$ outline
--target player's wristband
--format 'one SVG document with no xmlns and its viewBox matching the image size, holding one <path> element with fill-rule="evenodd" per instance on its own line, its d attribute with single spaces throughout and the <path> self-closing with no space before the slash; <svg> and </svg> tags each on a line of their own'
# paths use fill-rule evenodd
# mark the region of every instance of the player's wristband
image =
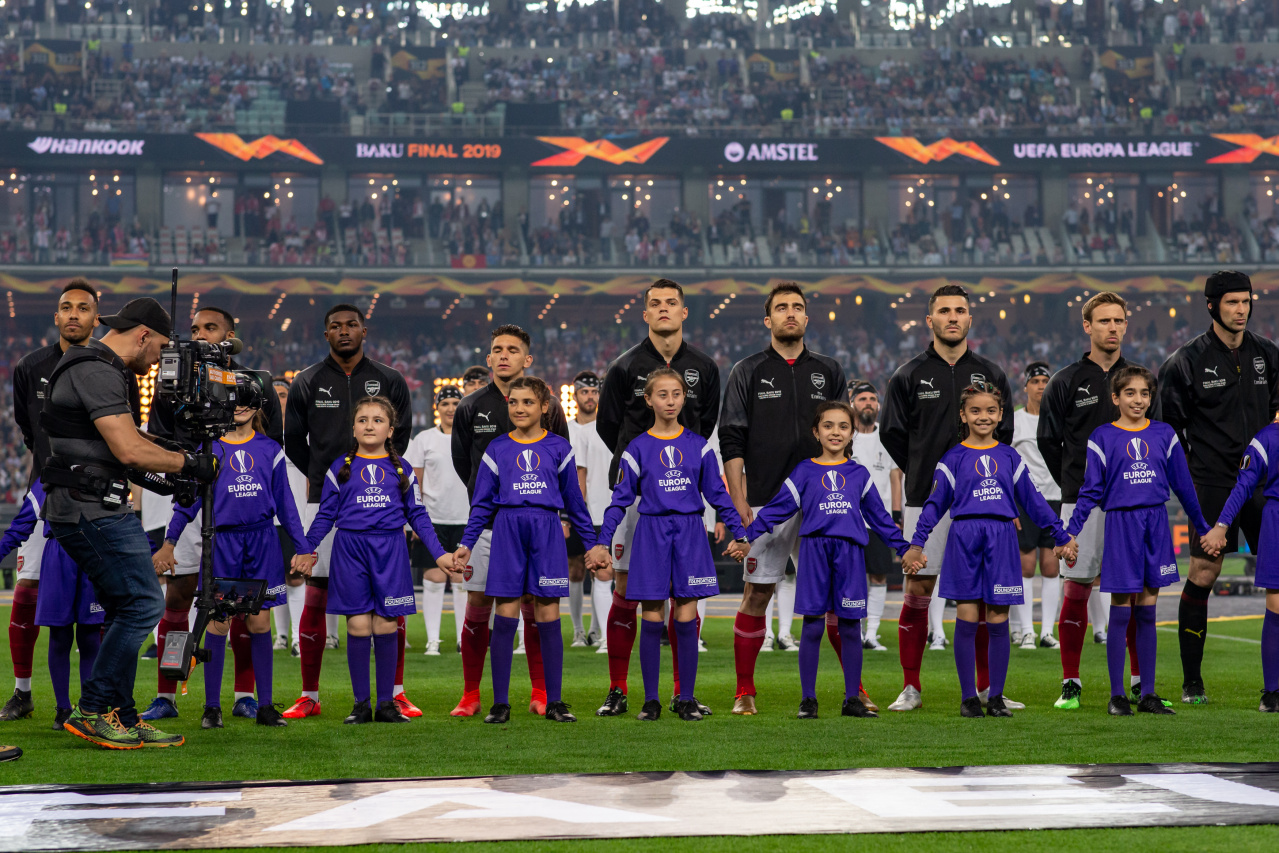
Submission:
<svg viewBox="0 0 1279 853">
<path fill-rule="evenodd" d="M 903 514 L 901 510 L 893 510 L 891 513 L 891 518 L 894 523 L 900 525 L 903 521 Z"/>
<path fill-rule="evenodd" d="M 1230 525 L 1226 523 L 1220 521 L 1214 526 L 1229 529 Z"/>
<path fill-rule="evenodd" d="M 750 544 L 750 540 L 745 537 L 739 537 L 734 540 L 735 543 L 746 544 Z"/>
</svg>

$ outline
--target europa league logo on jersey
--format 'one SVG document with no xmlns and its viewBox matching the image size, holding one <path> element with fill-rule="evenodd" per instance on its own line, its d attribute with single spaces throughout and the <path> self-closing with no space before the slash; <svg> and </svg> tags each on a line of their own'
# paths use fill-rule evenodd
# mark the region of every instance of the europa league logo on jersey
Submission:
<svg viewBox="0 0 1279 853">
<path fill-rule="evenodd" d="M 1147 443 L 1139 437 L 1134 437 L 1127 442 L 1126 449 L 1127 455 L 1132 459 L 1136 461 L 1140 461 L 1148 457 L 1149 453 L 1149 449 Z"/>
<path fill-rule="evenodd" d="M 527 474 L 531 474 L 540 467 L 540 457 L 535 451 L 525 449 L 517 457 L 516 464 L 519 469 Z"/>
<path fill-rule="evenodd" d="M 386 471 L 379 466 L 371 463 L 362 467 L 360 473 L 362 481 L 371 486 L 377 486 L 383 483 L 386 478 Z"/>
<path fill-rule="evenodd" d="M 228 463 L 232 470 L 238 474 L 247 474 L 253 470 L 254 464 L 253 458 L 251 454 L 244 450 L 236 450 L 231 456 Z"/>
<path fill-rule="evenodd" d="M 666 445 L 661 450 L 659 455 L 662 465 L 668 469 L 677 469 L 675 470 L 668 470 L 667 476 L 677 476 L 680 472 L 677 470 L 681 467 L 683 459 L 682 453 L 678 448 L 673 445 Z"/>
<path fill-rule="evenodd" d="M 846 485 L 846 480 L 840 472 L 836 471 L 826 471 L 822 477 L 822 483 L 832 498 L 838 498 Z"/>
<path fill-rule="evenodd" d="M 975 461 L 974 466 L 976 472 L 984 478 L 989 478 L 994 477 L 998 470 L 998 466 L 997 461 L 991 455 L 983 454 Z"/>
</svg>

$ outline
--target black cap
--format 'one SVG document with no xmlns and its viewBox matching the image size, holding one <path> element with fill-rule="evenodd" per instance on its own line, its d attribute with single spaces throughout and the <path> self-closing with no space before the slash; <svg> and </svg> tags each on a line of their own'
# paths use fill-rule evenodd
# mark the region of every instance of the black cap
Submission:
<svg viewBox="0 0 1279 853">
<path fill-rule="evenodd" d="M 104 325 L 116 331 L 124 331 L 143 325 L 165 338 L 170 337 L 172 330 L 171 317 L 156 299 L 149 297 L 140 297 L 129 302 L 116 314 L 99 317 L 99 321 Z"/>
<path fill-rule="evenodd" d="M 463 396 L 461 389 L 457 386 L 453 385 L 445 385 L 440 388 L 436 395 L 436 405 L 447 399 L 454 399 L 461 400 Z"/>
<path fill-rule="evenodd" d="M 489 372 L 487 368 L 474 366 L 467 369 L 463 375 L 463 382 L 482 381 L 488 382 L 489 378 Z"/>
<path fill-rule="evenodd" d="M 870 382 L 866 380 L 857 380 L 851 387 L 849 393 L 850 399 L 854 399 L 861 394 L 866 393 L 872 393 L 878 395 L 876 387 Z"/>
<path fill-rule="evenodd" d="M 1208 300 L 1214 302 L 1220 299 L 1226 293 L 1243 291 L 1252 292 L 1253 288 L 1249 276 L 1241 272 L 1232 270 L 1220 270 L 1207 277 L 1205 284 L 1205 295 Z"/>
</svg>

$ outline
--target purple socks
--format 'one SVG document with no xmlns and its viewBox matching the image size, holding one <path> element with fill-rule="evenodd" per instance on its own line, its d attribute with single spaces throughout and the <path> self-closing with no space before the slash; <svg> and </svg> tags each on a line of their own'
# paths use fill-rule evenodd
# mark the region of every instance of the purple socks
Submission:
<svg viewBox="0 0 1279 853">
<path fill-rule="evenodd" d="M 798 658 L 802 698 L 816 698 L 816 679 L 821 648 L 821 642 L 825 627 L 825 617 L 804 616 Z M 859 636 L 858 643 L 859 649 L 861 640 Z"/>
<path fill-rule="evenodd" d="M 368 702 L 370 698 L 370 654 L 372 643 L 372 638 L 368 636 L 354 636 L 347 632 L 347 653 L 348 665 L 354 696 L 356 703 Z"/>
<path fill-rule="evenodd" d="M 520 619 L 495 615 L 490 639 L 491 674 L 494 703 L 509 705 L 509 685 L 514 652 L 513 645 Z"/>
<path fill-rule="evenodd" d="M 1121 696 L 1127 694 L 1125 683 L 1127 649 L 1126 644 L 1128 625 L 1132 615 L 1130 607 L 1111 604 L 1107 632 L 1107 658 L 1111 692 L 1111 696 Z M 1143 669 L 1143 681 L 1145 677 L 1144 663 L 1139 657 L 1139 662 Z M 1153 621 L 1151 626 L 1153 634 Z"/>
<path fill-rule="evenodd" d="M 975 639 L 979 623 L 956 619 L 954 633 L 954 654 L 961 691 L 961 700 L 977 696 L 975 672 L 976 662 Z"/>
<path fill-rule="evenodd" d="M 563 637 L 560 620 L 535 623 L 540 640 L 547 704 L 556 703 L 562 700 Z"/>
<path fill-rule="evenodd" d="M 662 621 L 641 620 L 640 643 L 640 662 L 645 694 L 645 702 L 659 700 L 660 678 L 660 641 Z"/>
<path fill-rule="evenodd" d="M 72 708 L 69 695 L 70 655 L 74 634 L 73 626 L 49 626 L 48 659 L 48 668 L 55 696 L 56 708 Z"/>
<path fill-rule="evenodd" d="M 250 633 L 250 644 L 252 664 L 257 692 L 259 707 L 265 707 L 271 705 L 273 701 L 272 685 L 273 671 L 273 659 L 272 638 L 270 632 Z"/>
<path fill-rule="evenodd" d="M 1264 618 L 1261 637 L 1262 653 L 1263 687 L 1266 692 L 1279 690 L 1279 613 L 1266 610 Z"/>
<path fill-rule="evenodd" d="M 204 664 L 205 707 L 220 707 L 220 692 L 222 687 L 227 639 L 226 635 L 219 635 L 206 631 L 204 648 L 209 654 L 209 660 Z"/>
<path fill-rule="evenodd" d="M 1133 609 L 1133 617 L 1136 621 L 1136 641 L 1141 681 L 1141 693 L 1143 697 L 1154 693 L 1157 655 L 1156 620 L 1156 605 L 1135 605 Z"/>
<path fill-rule="evenodd" d="M 697 621 L 695 617 L 692 621 L 674 622 L 678 645 L 678 659 L 680 670 L 680 701 L 688 701 L 693 699 L 697 673 L 698 653 Z"/>
<path fill-rule="evenodd" d="M 1010 652 L 1010 644 L 1009 625 L 1007 621 L 996 623 L 987 621 L 987 626 L 989 639 L 988 656 L 989 680 L 989 696 L 1003 695 L 1009 666 Z"/>
<path fill-rule="evenodd" d="M 839 618 L 838 623 L 838 630 L 842 648 L 842 666 L 845 684 L 845 699 L 859 696 L 863 664 L 863 648 L 861 638 L 860 620 Z"/>
<path fill-rule="evenodd" d="M 374 635 L 372 639 L 376 677 L 377 703 L 392 702 L 395 683 L 395 673 L 398 657 L 398 635 L 395 631 L 385 634 Z"/>
</svg>

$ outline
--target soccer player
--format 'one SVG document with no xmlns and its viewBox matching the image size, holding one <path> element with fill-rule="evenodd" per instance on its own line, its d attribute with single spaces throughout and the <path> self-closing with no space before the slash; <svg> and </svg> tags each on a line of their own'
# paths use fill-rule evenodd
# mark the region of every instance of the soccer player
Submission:
<svg viewBox="0 0 1279 853">
<path fill-rule="evenodd" d="M 1219 271 L 1206 278 L 1205 295 L 1212 324 L 1209 330 L 1180 347 L 1161 367 L 1160 378 L 1163 419 L 1176 429 L 1187 452 L 1196 493 L 1208 517 L 1218 516 L 1236 480 L 1238 466 L 1251 438 L 1274 419 L 1279 406 L 1279 348 L 1272 342 L 1247 330 L 1253 299 L 1250 277 L 1238 271 Z M 1202 675 L 1202 660 L 1207 628 L 1207 605 L 1222 566 L 1223 554 L 1236 552 L 1241 529 L 1253 553 L 1257 552 L 1265 497 L 1259 490 L 1240 508 L 1227 535 L 1226 548 L 1213 558 L 1203 552 L 1198 542 L 1192 540 L 1189 572 L 1183 587 L 1178 618 L 1183 677 L 1182 702 L 1200 705 L 1208 701 Z"/>
<path fill-rule="evenodd" d="M 1077 536 L 1095 505 L 1105 508 L 1105 549 L 1101 573 L 1101 589 L 1111 595 L 1107 653 L 1111 690 L 1108 712 L 1119 717 L 1133 714 L 1123 682 L 1125 649 L 1129 621 L 1136 621 L 1135 643 L 1140 664 L 1140 712 L 1158 714 L 1174 713 L 1155 692 L 1157 638 L 1155 620 L 1158 590 L 1175 582 L 1179 575 L 1165 508 L 1171 491 L 1177 495 L 1195 532 L 1203 538 L 1208 532 L 1178 436 L 1170 425 L 1145 417 L 1157 392 L 1154 376 L 1145 368 L 1130 366 L 1119 370 L 1110 381 L 1110 394 L 1119 414 L 1116 422 L 1098 427 L 1089 439 L 1084 481 L 1066 531 Z"/>
<path fill-rule="evenodd" d="M 1279 423 L 1266 426 L 1254 437 L 1241 460 L 1238 479 L 1219 517 L 1203 543 L 1206 550 L 1215 551 L 1225 548 L 1231 524 L 1251 497 L 1258 484 L 1264 482 L 1265 503 L 1256 566 L 1255 585 L 1266 590 L 1266 606 L 1261 637 L 1263 693 L 1259 708 L 1260 712 L 1279 713 L 1279 542 L 1275 539 L 1279 531 Z"/>
<path fill-rule="evenodd" d="M 902 472 L 885 450 L 880 439 L 878 421 L 880 406 L 878 391 L 868 380 L 861 379 L 850 382 L 849 393 L 853 415 L 854 431 L 851 444 L 851 458 L 867 470 L 879 494 L 881 505 L 891 509 L 891 518 L 900 527 L 902 516 Z M 878 636 L 887 590 L 887 576 L 892 567 L 892 552 L 875 530 L 868 530 L 868 541 L 862 550 L 868 577 L 867 615 L 863 624 L 863 647 L 868 650 L 887 651 Z"/>
<path fill-rule="evenodd" d="M 883 545 L 903 553 L 909 548 L 884 505 L 869 471 L 851 458 L 856 414 L 844 402 L 830 401 L 819 404 L 811 428 L 820 445 L 820 456 L 799 462 L 775 497 L 758 512 L 746 535 L 753 540 L 798 514 L 802 514 L 796 610 L 804 617 L 799 656 L 802 695 L 798 718 L 815 719 L 818 715 L 816 679 L 823 627 L 835 616 L 841 651 L 839 656 L 845 679 L 845 697 L 841 710 L 842 716 L 878 717 L 859 697 L 862 665 L 861 620 L 866 617 L 867 575 L 864 553 L 872 527 Z M 737 560 L 750 553 L 745 543 L 736 542 L 728 549 Z"/>
<path fill-rule="evenodd" d="M 562 699 L 563 642 L 559 599 L 568 595 L 567 553 L 559 513 L 565 512 L 583 542 L 595 535 L 580 488 L 570 441 L 549 431 L 553 397 L 546 383 L 534 377 L 520 377 L 511 382 L 508 393 L 509 418 L 514 429 L 493 439 L 482 456 L 474 488 L 473 506 L 462 541 L 454 556 L 454 563 L 466 564 L 482 532 L 491 525 L 491 542 L 484 593 L 497 602 L 491 638 L 493 703 L 484 722 L 505 725 L 510 719 L 509 687 L 513 642 L 525 596 L 533 597 L 533 618 L 540 641 L 545 681 L 545 719 L 557 722 L 577 722 Z"/>
<path fill-rule="evenodd" d="M 307 549 L 294 558 L 294 567 L 308 573 L 315 563 L 315 550 L 334 528 L 327 603 L 329 612 L 347 617 L 347 660 L 356 703 L 344 724 L 376 722 L 401 723 L 409 721 L 394 696 L 402 676 L 396 675 L 401 618 L 413 615 L 416 609 L 409 555 L 403 529 L 408 523 L 442 569 L 452 569 L 452 556 L 444 550 L 419 499 L 414 475 L 396 451 L 394 435 L 398 425 L 396 407 L 385 397 L 365 396 L 354 405 L 354 446 L 329 467 L 318 511 L 307 533 Z M 375 660 L 377 705 L 371 708 L 369 669 L 370 646 Z"/>
<path fill-rule="evenodd" d="M 1033 616 L 1033 580 L 1037 563 L 1042 576 L 1041 625 L 1038 644 L 1046 648 L 1058 648 L 1059 644 L 1053 633 L 1061 597 L 1061 582 L 1058 563 L 1050 532 L 1038 526 L 1023 510 L 1018 523 L 1022 573 L 1026 589 L 1025 601 L 1012 609 L 1011 642 L 1023 649 L 1035 649 L 1036 643 Z M 1049 472 L 1036 442 L 1041 401 L 1052 372 L 1045 362 L 1033 362 L 1024 369 L 1024 389 L 1027 396 L 1026 407 L 1015 411 L 1013 447 L 1025 462 L 1033 483 L 1057 514 L 1061 512 L 1061 489 Z"/>
<path fill-rule="evenodd" d="M 157 629 L 158 647 L 163 650 L 168 631 L 188 631 L 197 588 L 201 546 L 198 524 L 187 526 L 185 538 L 176 543 L 174 564 L 165 582 L 165 613 Z M 237 618 L 232 623 L 231 641 L 235 673 L 235 702 L 232 715 L 254 719 L 258 710 L 253 695 L 254 686 L 250 644 L 242 620 Z M 235 338 L 235 318 L 228 310 L 208 305 L 197 312 L 191 320 L 191 337 L 214 345 Z M 175 441 L 188 451 L 198 448 L 199 442 L 190 437 L 177 422 L 172 402 L 158 398 L 151 407 L 147 424 L 148 434 Z M 176 701 L 177 685 L 157 673 L 157 696 L 139 718 L 156 720 L 179 716 Z M 269 395 L 265 402 L 266 434 L 276 441 L 282 440 L 282 416 L 277 396 Z M 157 508 L 153 499 L 143 497 L 149 524 L 167 525 L 173 511 L 173 501 L 164 499 Z M 233 369 L 243 369 L 242 365 L 232 360 Z"/>
<path fill-rule="evenodd" d="M 637 719 L 653 722 L 660 717 L 660 640 L 665 602 L 674 599 L 672 651 L 680 665 L 679 694 L 675 710 L 684 721 L 699 721 L 704 718 L 694 694 L 698 659 L 698 601 L 718 594 L 717 576 L 703 517 L 705 497 L 744 544 L 745 531 L 724 486 L 718 460 L 707 440 L 678 424 L 679 413 L 685 405 L 687 386 L 682 376 L 670 368 L 652 370 L 645 384 L 644 399 L 654 413 L 654 427 L 632 440 L 622 455 L 622 473 L 591 556 L 596 565 L 607 564 L 613 535 L 631 505 L 638 505 L 640 516 L 633 535 L 627 597 L 643 606 L 640 658 L 646 699 Z"/>
<path fill-rule="evenodd" d="M 804 338 L 808 322 L 807 303 L 802 290 L 795 282 L 781 282 L 772 289 L 765 302 L 764 326 L 770 331 L 769 347 L 735 364 L 728 380 L 718 431 L 729 492 L 744 524 L 752 523 L 756 511 L 774 497 L 795 465 L 821 451 L 810 427 L 818 406 L 825 401 L 846 399 L 847 385 L 842 366 L 834 359 L 808 350 Z M 776 589 L 782 612 L 794 610 L 795 576 L 787 577 L 787 561 L 798 563 L 799 518 L 793 517 L 757 539 L 745 559 L 743 577 L 745 587 L 734 625 L 734 656 L 737 680 L 734 714 L 756 714 L 754 670 L 767 630 L 767 609 Z M 789 648 L 787 632 L 780 632 L 783 648 Z"/>
<path fill-rule="evenodd" d="M 603 523 L 604 513 L 612 499 L 608 472 L 612 453 L 599 437 L 596 426 L 599 405 L 600 383 L 598 375 L 591 371 L 583 371 L 574 376 L 574 397 L 577 407 L 576 417 L 569 425 L 581 488 L 591 514 L 593 525 L 598 529 Z M 592 620 L 589 633 L 584 630 L 582 618 L 585 573 L 584 550 L 588 543 L 582 543 L 583 553 L 576 556 L 576 535 L 569 531 L 570 613 L 574 626 L 573 646 L 578 647 L 598 643 L 597 653 L 607 654 L 605 623 L 611 602 L 611 570 L 596 573 L 592 581 Z"/>
<path fill-rule="evenodd" d="M 880 439 L 897 466 L 905 472 L 903 533 L 911 541 L 933 481 L 934 470 L 944 453 L 959 443 L 959 397 L 965 388 L 981 381 L 992 384 L 1003 400 L 1011 400 L 1011 390 L 1001 368 L 973 352 L 966 341 L 973 320 L 968 292 L 959 285 L 944 285 L 936 289 L 929 300 L 926 320 L 933 338 L 927 349 L 897 370 L 889 382 L 880 427 Z M 933 648 L 945 648 L 942 618 L 946 597 L 932 598 L 938 574 L 942 571 L 950 518 L 946 513 L 940 517 L 926 548 L 927 566 L 905 579 L 903 606 L 899 621 L 899 653 L 904 675 L 904 689 L 888 710 L 909 712 L 922 706 L 920 672 L 928 627 L 932 623 Z M 1013 436 L 1012 408 L 1008 405 L 994 434 L 995 441 L 1008 444 Z M 979 628 L 976 638 L 979 692 L 983 687 L 987 630 Z M 1019 705 L 1004 698 L 1007 706 L 1015 709 Z"/>
<path fill-rule="evenodd" d="M 494 328 L 491 333 L 487 364 L 492 373 L 492 381 L 463 398 L 455 414 L 450 450 L 455 471 L 473 498 L 484 455 L 491 441 L 513 429 L 507 396 L 512 383 L 521 378 L 533 363 L 530 335 L 519 326 L 507 324 Z M 469 552 L 469 559 L 456 566 L 463 576 L 468 599 L 463 624 L 462 646 L 464 695 L 450 714 L 454 716 L 472 716 L 481 709 L 480 687 L 485 658 L 490 646 L 489 622 L 494 602 L 486 590 L 492 530 L 486 526 Z M 541 715 L 548 711 L 540 642 L 533 597 L 528 596 L 520 608 L 525 624 L 524 635 L 527 660 L 532 688 L 529 711 Z M 547 417 L 549 431 L 568 441 L 570 436 L 567 421 L 558 400 L 552 396 Z"/>
<path fill-rule="evenodd" d="M 1082 309 L 1082 327 L 1091 348 L 1079 360 L 1061 369 L 1050 379 L 1041 400 L 1036 442 L 1049 473 L 1062 489 L 1061 517 L 1068 520 L 1073 513 L 1085 471 L 1089 437 L 1097 427 L 1111 422 L 1119 415 L 1109 392 L 1111 379 L 1121 370 L 1132 365 L 1122 357 L 1121 347 L 1128 323 L 1127 302 L 1117 294 L 1102 291 L 1086 301 Z M 1092 594 L 1099 581 L 1104 541 L 1104 511 L 1098 506 L 1077 534 L 1078 557 L 1075 563 L 1058 566 L 1064 581 L 1058 631 L 1062 663 L 1062 694 L 1053 705 L 1060 710 L 1079 709 L 1082 686 L 1079 668 L 1089 621 L 1093 626 L 1095 640 L 1102 642 L 1108 617 L 1105 593 Z M 1140 673 L 1133 636 L 1125 639 L 1134 652 L 1131 659 L 1133 673 Z M 1156 397 L 1147 415 L 1154 420 L 1160 420 L 1160 404 Z"/>
<path fill-rule="evenodd" d="M 39 481 L 44 462 L 51 455 L 48 438 L 39 423 L 47 379 L 69 346 L 82 345 L 89 339 L 98 321 L 98 295 L 84 278 L 75 278 L 64 287 L 59 296 L 54 318 L 59 337 L 56 342 L 23 356 L 14 367 L 13 378 L 14 420 L 21 431 L 24 443 L 33 458 L 29 488 Z M 0 721 L 10 721 L 30 717 L 34 709 L 31 686 L 34 651 L 40 629 L 35 618 L 44 547 L 43 537 L 28 537 L 19 549 L 17 560 L 17 580 L 13 594 L 9 628 L 9 643 L 15 678 L 15 691 L 0 710 Z"/>
<path fill-rule="evenodd" d="M 104 610 L 98 603 L 92 583 L 54 538 L 48 535 L 46 525 L 41 525 L 42 535 L 35 537 L 43 546 L 39 561 L 41 573 L 42 591 L 37 603 L 34 618 L 36 625 L 49 627 L 48 667 L 55 698 L 54 730 L 61 730 L 73 709 L 69 692 L 71 651 L 73 643 L 78 646 L 80 683 L 82 687 L 89 679 L 101 644 Z M 24 497 L 22 507 L 0 541 L 0 560 L 32 539 L 39 521 L 45 495 L 42 483 L 37 478 Z"/>
<path fill-rule="evenodd" d="M 249 635 L 254 678 L 258 693 L 255 717 L 258 726 L 281 727 L 287 724 L 273 702 L 273 661 L 269 611 L 286 603 L 285 568 L 273 522 L 278 517 L 296 553 L 310 553 L 289 482 L 285 453 L 278 443 L 264 434 L 265 418 L 260 409 L 243 407 L 234 414 L 236 428 L 213 445 L 214 455 L 221 460 L 219 477 L 212 486 L 217 534 L 214 540 L 213 570 L 216 577 L 262 580 L 267 585 L 261 611 L 243 618 Z M 205 707 L 201 722 L 203 730 L 224 727 L 220 699 L 229 621 L 209 623 L 204 646 L 210 657 L 204 667 Z M 198 499 L 189 507 L 176 506 L 162 547 L 152 557 L 158 573 L 171 571 L 174 563 L 174 544 L 201 512 L 202 501 Z"/>
<path fill-rule="evenodd" d="M 688 315 L 682 287 L 672 279 L 658 279 L 645 290 L 643 318 L 649 329 L 645 339 L 619 356 L 609 367 L 604 380 L 596 426 L 598 435 L 613 453 L 608 482 L 617 482 L 621 455 L 632 439 L 653 427 L 654 413 L 644 404 L 642 392 L 650 371 L 666 366 L 682 374 L 688 388 L 686 406 L 680 411 L 680 424 L 708 440 L 714 431 L 720 407 L 719 367 L 711 356 L 686 344 L 683 337 L 683 324 Z M 627 679 L 630 657 L 637 634 L 636 603 L 626 598 L 631 539 L 639 513 L 633 506 L 617 529 L 612 545 L 614 583 L 615 587 L 606 630 L 610 684 L 609 694 L 596 712 L 597 716 L 614 716 L 627 713 Z"/>
<path fill-rule="evenodd" d="M 396 454 L 404 454 L 410 438 L 412 418 L 411 397 L 403 376 L 393 368 L 365 356 L 364 343 L 369 333 L 362 310 L 344 303 L 329 308 L 324 317 L 324 332 L 330 355 L 295 375 L 288 398 L 284 444 L 286 455 L 308 477 L 308 501 L 300 510 L 303 524 L 313 524 L 329 470 L 351 447 L 354 404 L 367 396 L 386 398 L 394 409 L 396 425 L 390 439 Z M 329 558 L 335 536 L 331 535 L 318 545 L 317 560 L 309 572 L 300 632 L 302 695 L 283 715 L 291 719 L 320 715 L 319 678 L 326 644 L 336 648 L 337 617 L 333 618 L 331 628 L 326 617 L 328 592 Z M 414 717 L 421 714 L 398 685 L 393 697 L 404 715 Z M 397 640 L 398 655 L 397 668 L 402 678 L 404 635 L 402 625 Z"/>
<path fill-rule="evenodd" d="M 932 489 L 912 535 L 910 550 L 903 559 L 904 571 L 913 575 L 923 567 L 924 546 L 943 514 L 951 514 L 944 555 L 948 570 L 940 580 L 939 595 L 958 602 L 954 651 L 961 691 L 961 717 L 982 717 L 984 703 L 988 717 L 1012 717 L 1003 695 L 1010 654 L 1008 607 L 1022 603 L 1024 595 L 1017 545 L 1016 521 L 1021 510 L 1038 526 L 1051 531 L 1057 547 L 1074 551 L 1058 517 L 1036 488 L 1025 463 L 1013 448 L 996 440 L 995 434 L 1005 420 L 1003 398 L 993 384 L 979 380 L 961 392 L 958 406 L 967 437 L 944 454 L 935 469 Z M 979 611 L 984 602 L 988 629 L 989 694 L 983 704 L 974 677 Z"/>
<path fill-rule="evenodd" d="M 305 577 L 290 570 L 294 550 L 292 540 L 277 518 L 275 523 L 286 573 L 286 600 L 284 605 L 273 609 L 276 628 L 276 639 L 273 650 L 288 649 L 293 657 L 300 657 L 300 622 L 305 603 Z M 306 477 L 286 455 L 286 468 L 291 491 L 296 506 L 304 506 L 307 502 L 308 481 Z M 290 380 L 284 376 L 277 376 L 272 379 L 272 388 L 277 397 L 282 411 L 286 410 Z"/>
<path fill-rule="evenodd" d="M 445 549 L 451 553 L 457 549 L 469 512 L 465 484 L 459 478 L 452 465 L 451 442 L 455 414 L 464 394 L 457 386 L 445 385 L 437 393 L 434 405 L 440 424 L 419 433 L 411 440 L 404 460 L 411 466 L 420 489 L 420 498 Z M 430 566 L 423 577 L 423 611 L 428 640 L 424 655 L 440 656 L 440 633 L 445 587 L 449 578 L 441 568 Z M 462 576 L 455 577 L 455 624 L 457 644 L 460 650 L 463 611 L 457 607 Z M 420 540 L 414 540 L 413 549 L 424 548 Z"/>
</svg>

